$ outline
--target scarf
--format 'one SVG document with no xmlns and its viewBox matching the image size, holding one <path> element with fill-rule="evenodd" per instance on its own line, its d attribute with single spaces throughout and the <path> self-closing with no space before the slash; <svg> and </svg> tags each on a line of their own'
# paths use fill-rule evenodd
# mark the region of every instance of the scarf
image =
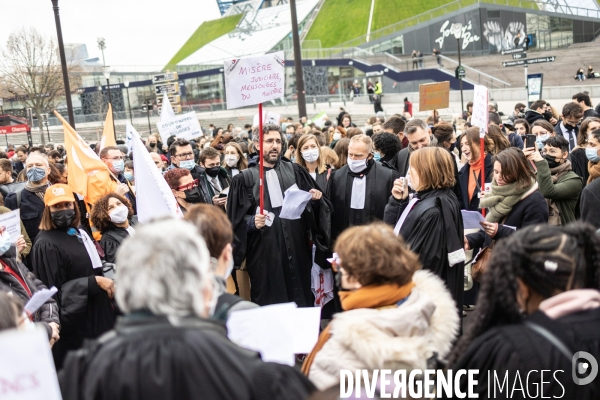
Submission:
<svg viewBox="0 0 600 400">
<path fill-rule="evenodd" d="M 570 290 L 549 298 L 541 302 L 539 308 L 542 311 L 551 319 L 556 319 L 577 312 L 600 307 L 600 292 L 594 289 L 579 289 L 575 290 Z"/>
<path fill-rule="evenodd" d="M 396 303 L 405 298 L 410 294 L 415 285 L 412 281 L 402 286 L 396 284 L 374 285 L 363 287 L 355 291 L 338 291 L 342 307 L 345 311 L 362 308 L 378 308 L 395 305 Z M 322 331 L 314 348 L 305 360 L 301 370 L 304 375 L 309 376 L 310 368 L 317 354 L 323 347 L 331 335 L 330 331 L 331 323 Z"/>
<path fill-rule="evenodd" d="M 600 162 L 596 163 L 594 163 L 590 161 L 588 164 L 589 177 L 587 181 L 587 184 L 591 183 L 595 179 L 600 177 Z"/>
<path fill-rule="evenodd" d="M 39 186 L 36 186 L 32 185 L 30 181 L 26 181 L 25 189 L 32 193 L 33 193 L 43 201 L 44 201 L 45 192 L 49 186 L 48 184 Z"/>
<path fill-rule="evenodd" d="M 481 198 L 480 203 L 480 208 L 488 208 L 488 213 L 486 217 L 486 221 L 491 222 L 499 222 L 510 213 L 513 207 L 520 201 L 525 198 L 539 188 L 536 180 L 532 178 L 531 185 L 526 187 L 518 188 L 516 182 L 502 186 L 498 185 L 494 178 L 492 181 L 492 187 L 490 193 Z"/>
<path fill-rule="evenodd" d="M 550 168 L 551 177 L 554 184 L 555 183 L 563 176 L 563 175 L 572 170 L 572 165 L 570 160 L 566 160 L 565 162 L 554 168 Z"/>
<path fill-rule="evenodd" d="M 556 226 L 560 226 L 562 224 L 561 222 L 560 211 L 554 199 L 545 198 L 548 205 L 549 215 L 548 224 Z M 572 170 L 571 161 L 567 160 L 565 162 L 554 168 L 550 168 L 551 177 L 553 184 L 556 184 L 561 177 L 565 174 Z"/>
</svg>

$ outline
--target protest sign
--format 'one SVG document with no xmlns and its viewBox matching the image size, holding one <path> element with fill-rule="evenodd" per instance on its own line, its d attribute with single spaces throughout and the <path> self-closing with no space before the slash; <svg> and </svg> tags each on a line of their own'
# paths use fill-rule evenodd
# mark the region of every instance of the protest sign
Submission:
<svg viewBox="0 0 600 400">
<path fill-rule="evenodd" d="M 480 128 L 480 137 L 483 138 L 487 130 L 488 122 L 489 118 L 488 103 L 488 89 L 484 86 L 478 85 L 474 85 L 473 111 L 471 121 L 472 126 L 476 126 Z"/>
<path fill-rule="evenodd" d="M 325 125 L 324 125 L 328 118 L 327 114 L 324 112 L 322 112 L 313 118 L 312 122 L 314 122 L 316 126 L 322 129 Z"/>
<path fill-rule="evenodd" d="M 6 231 L 10 236 L 11 242 L 14 243 L 16 242 L 21 234 L 21 229 L 20 210 L 16 208 L 16 210 L 9 212 L 0 215 L 0 226 L 6 227 Z"/>
<path fill-rule="evenodd" d="M 167 143 L 168 138 L 173 135 L 178 138 L 182 138 L 188 140 L 190 140 L 203 135 L 201 128 L 195 113 L 194 111 L 179 115 L 163 121 L 162 120 L 156 124 L 162 139 L 162 143 Z"/>
<path fill-rule="evenodd" d="M 270 111 L 264 112 L 263 110 L 263 123 L 266 124 L 272 124 L 279 125 L 281 120 L 281 114 L 280 114 Z M 259 127 L 259 115 L 258 113 L 254 115 L 253 122 L 253 126 Z"/>
<path fill-rule="evenodd" d="M 284 83 L 285 78 L 284 65 L 284 51 L 263 55 L 262 56 L 239 59 L 228 60 L 224 62 L 225 80 L 227 100 L 227 108 L 231 109 L 260 104 L 266 101 L 283 97 L 285 88 Z"/>
<path fill-rule="evenodd" d="M 435 83 L 425 84 L 419 84 L 419 111 L 426 111 L 443 109 L 449 107 L 449 98 L 450 82 L 448 81 Z"/>
</svg>

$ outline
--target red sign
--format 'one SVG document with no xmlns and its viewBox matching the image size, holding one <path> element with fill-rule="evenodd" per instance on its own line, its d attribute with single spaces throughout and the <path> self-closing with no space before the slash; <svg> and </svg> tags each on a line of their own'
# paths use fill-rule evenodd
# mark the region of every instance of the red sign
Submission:
<svg viewBox="0 0 600 400">
<path fill-rule="evenodd" d="M 26 133 L 28 129 L 28 128 L 27 124 L 17 124 L 19 125 L 0 126 L 0 134 L 9 134 L 22 133 Z"/>
</svg>

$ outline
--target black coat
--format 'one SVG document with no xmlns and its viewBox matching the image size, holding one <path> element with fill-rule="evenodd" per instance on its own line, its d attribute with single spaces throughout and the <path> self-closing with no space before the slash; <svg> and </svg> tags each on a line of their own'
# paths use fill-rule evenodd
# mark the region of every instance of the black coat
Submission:
<svg viewBox="0 0 600 400">
<path fill-rule="evenodd" d="M 572 378 L 572 359 L 567 358 L 560 350 L 545 337 L 523 323 L 496 327 L 492 328 L 475 339 L 458 362 L 452 366 L 452 370 L 470 369 L 479 370 L 477 377 L 478 383 L 474 389 L 481 399 L 495 398 L 502 399 L 543 398 L 539 392 L 543 382 L 543 397 L 585 400 L 597 399 L 600 392 L 600 381 L 597 377 L 591 384 L 579 386 L 575 384 Z M 540 311 L 528 316 L 526 320 L 543 327 L 557 337 L 572 353 L 583 351 L 590 353 L 596 360 L 600 360 L 600 309 L 596 308 L 564 316 L 553 320 Z M 508 383 L 501 392 L 497 383 L 495 397 L 493 388 L 489 388 L 492 395 L 488 398 L 488 372 L 493 379 L 494 370 L 499 378 L 500 385 L 508 370 Z M 527 385 L 531 398 L 519 390 L 521 381 L 524 389 Z M 467 379 L 461 379 L 461 391 L 467 390 Z M 509 394 L 516 382 L 516 389 L 512 398 Z M 540 370 L 546 370 L 545 375 L 541 375 Z M 596 389 L 596 394 L 591 393 L 592 388 Z M 520 375 L 520 381 L 517 377 L 518 370 Z"/>
<path fill-rule="evenodd" d="M 409 147 L 405 147 L 397 153 L 395 169 L 398 171 L 399 175 L 403 177 L 408 173 L 410 156 L 410 152 Z"/>
<path fill-rule="evenodd" d="M 14 193 L 19 192 L 23 190 L 26 184 L 26 182 L 14 182 L 13 180 L 13 182 L 5 184 L 0 185 L 0 194 L 5 198 L 5 200 L 9 193 Z"/>
<path fill-rule="evenodd" d="M 315 389 L 313 384 L 294 368 L 276 363 L 264 363 L 257 353 L 240 348 L 228 339 L 225 326 L 218 322 L 195 318 L 181 318 L 177 326 L 172 325 L 166 317 L 159 317 L 140 313 L 124 317 L 118 322 L 114 331 L 97 341 L 88 343 L 83 351 L 70 353 L 58 378 L 64 400 L 132 400 L 156 399 L 165 400 L 205 399 L 218 400 L 223 399 L 260 400 L 282 399 L 299 400 L 306 399 Z"/>
<path fill-rule="evenodd" d="M 525 114 L 525 118 L 529 124 L 530 125 L 537 120 L 543 119 L 541 120 L 544 120 L 545 119 L 543 115 L 533 110 L 528 110 Z"/>
<path fill-rule="evenodd" d="M 578 176 L 582 178 L 584 188 L 589 177 L 588 163 L 588 159 L 585 152 L 585 148 L 578 147 L 569 154 L 569 158 L 572 164 L 572 169 Z"/>
<path fill-rule="evenodd" d="M 600 229 L 600 213 L 598 210 L 598 206 L 600 203 L 600 179 L 596 179 L 591 182 L 583 189 L 580 200 L 581 220 L 590 224 L 597 229 Z"/>
<path fill-rule="evenodd" d="M 461 209 L 472 211 L 479 211 L 479 204 L 480 200 L 479 195 L 480 191 L 478 187 L 475 188 L 472 199 L 469 199 L 468 186 L 469 178 L 472 173 L 469 163 L 466 163 L 459 172 L 458 177 L 462 194 L 461 203 Z M 493 156 L 491 154 L 487 154 L 484 159 L 485 177 L 485 183 L 491 183 L 493 176 L 493 164 L 492 160 Z M 478 177 L 478 182 L 481 186 L 480 177 Z"/>
<path fill-rule="evenodd" d="M 116 253 L 118 249 L 124 240 L 130 236 L 126 229 L 114 226 L 103 232 L 101 239 L 99 243 L 103 250 L 105 255 L 104 260 L 109 263 L 116 263 Z"/>
<path fill-rule="evenodd" d="M 519 229 L 529 225 L 540 224 L 544 224 L 548 222 L 548 206 L 546 201 L 542 194 L 537 190 L 516 204 L 507 216 L 503 224 L 499 223 L 498 230 L 493 240 L 499 240 L 514 233 L 515 229 L 509 228 L 512 227 Z M 466 235 L 471 249 L 484 247 L 490 245 L 492 240 L 483 230 L 468 235 Z"/>
<path fill-rule="evenodd" d="M 10 209 L 13 210 L 20 208 L 20 217 L 33 245 L 39 232 L 39 227 L 45 206 L 43 200 L 39 198 L 36 194 L 25 189 L 21 191 L 21 202 L 19 208 L 17 205 L 17 197 L 16 193 L 12 193 L 7 196 L 5 200 L 5 206 Z"/>
</svg>

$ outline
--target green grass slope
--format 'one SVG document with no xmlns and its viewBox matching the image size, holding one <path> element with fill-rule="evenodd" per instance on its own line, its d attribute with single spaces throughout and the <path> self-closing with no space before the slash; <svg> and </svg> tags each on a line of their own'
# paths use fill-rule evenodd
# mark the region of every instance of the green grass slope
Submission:
<svg viewBox="0 0 600 400">
<path fill-rule="evenodd" d="M 164 68 L 173 70 L 176 64 L 182 61 L 201 48 L 205 45 L 225 34 L 229 33 L 236 27 L 243 15 L 244 14 L 239 14 L 228 17 L 203 22 L 187 41 L 178 51 Z"/>
<path fill-rule="evenodd" d="M 371 0 L 326 0 L 323 5 L 305 40 L 321 40 L 321 48 L 329 48 L 360 36 L 366 34 L 367 30 Z"/>
</svg>

